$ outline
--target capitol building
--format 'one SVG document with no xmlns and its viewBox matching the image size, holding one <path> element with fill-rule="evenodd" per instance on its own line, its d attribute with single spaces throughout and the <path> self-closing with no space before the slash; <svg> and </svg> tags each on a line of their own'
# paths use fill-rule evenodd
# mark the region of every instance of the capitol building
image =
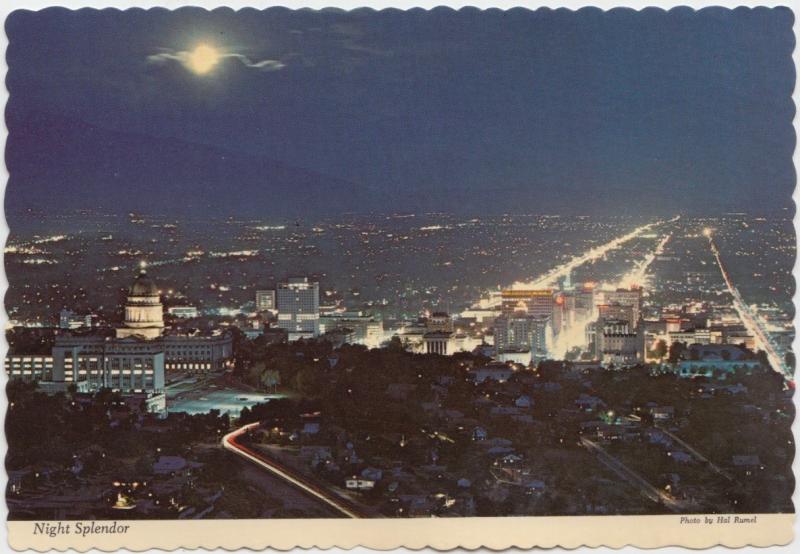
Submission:
<svg viewBox="0 0 800 554">
<path fill-rule="evenodd" d="M 124 325 L 116 330 L 117 338 L 138 337 L 145 339 L 156 339 L 162 336 L 164 331 L 163 310 L 159 292 L 153 281 L 147 275 L 143 268 L 130 288 L 124 310 L 125 314 Z"/>
<path fill-rule="evenodd" d="M 205 335 L 191 335 L 166 332 L 163 317 L 163 309 L 158 288 L 143 269 L 130 287 L 124 309 L 125 317 L 123 325 L 115 329 L 116 339 L 128 339 L 160 346 L 164 350 L 166 371 L 177 371 L 195 373 L 200 373 L 224 370 L 232 359 L 232 338 L 230 334 L 218 332 Z"/>
<path fill-rule="evenodd" d="M 165 327 L 162 304 L 158 288 L 143 268 L 129 288 L 124 308 L 124 321 L 113 330 L 113 337 L 108 333 L 76 334 L 66 332 L 57 336 L 51 352 L 38 355 L 7 355 L 6 368 L 10 377 L 27 381 L 37 381 L 43 390 L 55 392 L 73 386 L 79 391 L 89 391 L 108 388 L 124 393 L 155 394 L 163 393 L 168 372 L 193 373 L 205 373 L 226 369 L 232 358 L 232 338 L 230 334 L 219 332 L 208 334 L 175 334 Z"/>
</svg>

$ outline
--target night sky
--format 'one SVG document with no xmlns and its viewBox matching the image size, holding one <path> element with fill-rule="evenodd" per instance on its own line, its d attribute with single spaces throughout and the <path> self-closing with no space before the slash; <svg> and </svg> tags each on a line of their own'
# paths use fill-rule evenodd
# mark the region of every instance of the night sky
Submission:
<svg viewBox="0 0 800 554">
<path fill-rule="evenodd" d="M 250 10 L 106 11 L 49 9 L 41 12 L 14 12 L 7 21 L 10 102 L 5 113 L 10 134 L 6 157 L 11 177 L 5 201 L 10 214 L 29 208 L 59 210 L 87 207 L 175 214 L 269 216 L 348 212 L 441 211 L 464 213 L 570 213 L 595 215 L 747 212 L 768 214 L 789 206 L 793 185 L 793 14 L 787 9 L 627 10 L 451 11 L 328 11 Z M 210 45 L 221 55 L 209 73 L 197 74 L 187 64 L 187 56 L 200 44 Z"/>
</svg>

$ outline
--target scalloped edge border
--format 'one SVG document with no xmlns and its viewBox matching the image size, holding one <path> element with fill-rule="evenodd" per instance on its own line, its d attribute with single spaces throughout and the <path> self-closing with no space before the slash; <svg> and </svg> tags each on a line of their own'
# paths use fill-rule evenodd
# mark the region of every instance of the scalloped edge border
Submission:
<svg viewBox="0 0 800 554">
<path fill-rule="evenodd" d="M 250 520 L 185 520 L 179 521 L 147 520 L 125 521 L 133 529 L 125 535 L 103 535 L 84 537 L 64 535 L 53 538 L 32 535 L 35 521 L 8 521 L 10 545 L 14 550 L 76 550 L 82 552 L 97 549 L 107 552 L 121 548 L 137 552 L 155 548 L 163 550 L 190 549 L 270 549 L 284 551 L 296 548 L 351 549 L 359 546 L 381 551 L 402 548 L 417 550 L 428 548 L 439 550 L 465 549 L 556 548 L 600 547 L 621 548 L 627 546 L 650 549 L 676 545 L 686 548 L 707 548 L 718 545 L 733 548 L 749 546 L 765 547 L 787 545 L 794 539 L 795 514 L 758 514 L 757 524 L 680 524 L 683 514 L 650 516 L 587 516 L 387 519 L 355 520 L 338 519 Z"/>
<path fill-rule="evenodd" d="M 630 546 L 647 549 L 675 546 L 696 549 L 719 546 L 731 548 L 782 546 L 792 543 L 795 537 L 796 514 L 758 514 L 762 518 L 771 520 L 769 528 L 759 532 L 757 537 L 744 533 L 734 533 L 725 528 L 714 534 L 704 534 L 699 540 L 696 533 L 688 533 L 690 540 L 676 540 L 674 526 L 662 530 L 661 521 L 678 520 L 682 516 L 577 516 L 439 519 L 435 520 L 322 520 L 316 519 L 282 520 L 130 521 L 125 524 L 153 524 L 157 526 L 184 527 L 173 534 L 162 528 L 145 530 L 144 534 L 151 537 L 156 530 L 159 541 L 136 544 L 125 541 L 71 541 L 66 537 L 48 544 L 36 544 L 15 540 L 14 534 L 25 533 L 24 525 L 32 526 L 35 522 L 7 521 L 4 527 L 9 546 L 15 550 L 32 550 L 38 552 L 75 550 L 79 552 L 94 550 L 109 552 L 122 548 L 137 552 L 155 549 L 170 551 L 181 549 L 240 549 L 285 551 L 297 548 L 340 549 L 368 548 L 382 551 L 397 549 L 475 550 L 485 548 L 493 551 L 514 548 L 554 548 L 605 547 L 620 549 Z M 489 12 L 526 11 L 531 13 L 557 11 L 586 12 L 651 11 L 697 13 L 721 10 L 733 11 L 784 9 L 795 15 L 791 5 L 794 1 L 752 3 L 723 1 L 702 7 L 675 5 L 667 8 L 652 5 L 634 8 L 627 6 L 601 7 L 583 4 L 579 7 L 559 7 L 539 6 L 533 9 L 525 6 L 479 7 L 473 5 L 394 8 L 390 7 L 375 8 L 368 6 L 342 8 L 335 6 L 294 6 L 276 5 L 259 7 L 243 6 L 234 8 L 226 6 L 208 7 L 193 5 L 166 8 L 161 6 L 139 7 L 88 7 L 72 8 L 60 5 L 32 8 L 0 9 L 4 15 L 2 44 L 8 47 L 5 23 L 11 13 L 23 11 L 30 13 L 49 10 L 82 11 L 185 11 L 228 12 L 251 11 L 316 11 L 377 13 L 382 12 Z M 570 527 L 587 523 L 594 518 L 601 518 L 603 523 L 617 526 L 615 536 L 632 521 L 635 529 L 630 536 L 587 540 L 567 541 L 563 539 L 514 538 L 515 533 L 475 540 L 450 539 L 386 541 L 387 531 L 403 534 L 415 531 L 402 523 L 416 526 L 418 522 L 447 521 L 463 522 L 473 534 L 488 525 L 490 534 L 506 524 L 550 527 L 557 520 L 571 520 Z M 257 525 L 263 533 L 265 527 L 278 526 L 269 539 L 248 539 L 236 542 L 220 541 L 219 537 L 229 533 L 236 535 L 245 529 L 207 530 L 193 531 L 194 540 L 186 541 L 186 530 L 193 522 L 203 527 L 220 526 L 240 527 L 241 523 Z M 319 540 L 309 537 L 312 533 L 307 527 L 316 527 L 317 522 L 334 523 L 337 528 L 378 524 L 378 529 L 350 531 L 347 539 Z M 793 198 L 795 236 L 800 228 L 800 216 L 797 209 L 800 192 L 796 186 Z M 795 256 L 795 310 L 800 300 L 800 290 L 797 286 L 797 276 L 800 272 L 800 257 Z M 4 210 L 0 215 L 0 235 L 4 245 L 9 235 Z M 0 293 L 4 298 L 8 285 L 4 266 L 0 272 Z M 0 421 L 4 422 L 7 399 L 4 393 L 0 397 Z M 5 145 L 9 136 L 4 117 L 2 123 L 3 138 L 0 142 Z M 0 354 L 5 357 L 7 344 L 4 335 L 0 337 Z M 796 74 L 800 55 L 796 48 L 792 55 Z M 4 392 L 7 379 L 4 371 L 0 371 L 0 383 Z M 7 186 L 8 172 L 3 155 L 2 172 Z M 0 475 L 0 485 L 5 488 L 7 478 L 4 470 Z M 797 156 L 797 129 L 795 108 L 795 148 L 793 156 Z M 641 525 L 643 518 L 655 518 L 644 529 Z M 800 336 L 795 337 L 794 350 L 799 352 Z M 0 95 L 10 100 L 9 91 L 4 87 Z M 796 109 L 797 85 L 791 98 Z M 302 541 L 284 539 L 305 535 Z M 797 431 L 798 418 L 794 419 L 792 428 Z M 7 317 L 3 304 L 0 319 Z M 4 434 L 1 448 L 7 450 Z M 7 508 L 4 501 L 1 508 L 7 516 Z M 798 496 L 799 488 L 795 486 L 794 497 Z M 535 534 L 538 530 L 534 529 L 524 534 Z M 0 63 L 8 71 L 4 58 Z M 296 533 L 288 527 L 299 527 Z M 795 16 L 794 29 L 799 27 Z M 200 538 L 208 534 L 215 538 Z M 5 199 L 5 185 L 1 190 Z M 797 466 L 797 455 L 793 465 Z"/>
</svg>

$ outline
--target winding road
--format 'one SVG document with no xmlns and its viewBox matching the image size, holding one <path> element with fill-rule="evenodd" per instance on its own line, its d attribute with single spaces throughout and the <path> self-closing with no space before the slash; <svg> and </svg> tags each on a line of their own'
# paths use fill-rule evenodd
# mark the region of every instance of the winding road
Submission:
<svg viewBox="0 0 800 554">
<path fill-rule="evenodd" d="M 310 481 L 291 469 L 243 445 L 237 441 L 241 436 L 258 427 L 260 423 L 251 423 L 229 433 L 223 437 L 222 444 L 223 448 L 245 459 L 270 472 L 284 481 L 308 495 L 323 502 L 332 508 L 338 513 L 349 518 L 363 518 L 368 516 L 344 499 L 336 496 Z"/>
</svg>

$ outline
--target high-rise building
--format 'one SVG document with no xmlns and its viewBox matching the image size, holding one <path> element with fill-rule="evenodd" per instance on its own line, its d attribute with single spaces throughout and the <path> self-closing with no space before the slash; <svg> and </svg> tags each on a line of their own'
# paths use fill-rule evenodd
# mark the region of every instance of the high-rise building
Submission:
<svg viewBox="0 0 800 554">
<path fill-rule="evenodd" d="M 629 321 L 599 319 L 596 325 L 596 346 L 597 354 L 603 363 L 616 365 L 633 364 L 643 360 L 645 344 L 643 331 L 641 325 L 632 325 Z"/>
<path fill-rule="evenodd" d="M 555 335 L 565 330 L 569 326 L 571 314 L 568 309 L 568 305 L 569 295 L 558 291 L 554 296 L 553 312 L 552 314 L 551 327 Z"/>
<path fill-rule="evenodd" d="M 506 289 L 501 292 L 501 310 L 503 314 L 508 314 L 523 310 L 530 316 L 551 318 L 553 313 L 554 301 L 553 289 L 525 290 Z"/>
<path fill-rule="evenodd" d="M 598 305 L 598 310 L 599 318 L 605 320 L 619 320 L 629 322 L 633 327 L 639 319 L 636 316 L 635 306 L 621 304 L 617 302 L 615 302 L 608 304 L 604 304 Z"/>
<path fill-rule="evenodd" d="M 555 302 L 553 310 L 553 318 L 552 322 L 553 332 L 557 334 L 563 331 L 571 329 L 576 325 L 583 325 L 593 318 L 595 306 L 594 305 L 594 295 L 592 287 L 583 286 L 554 294 Z"/>
<path fill-rule="evenodd" d="M 630 306 L 632 309 L 632 315 L 633 319 L 630 323 L 635 326 L 641 316 L 641 311 L 642 289 L 638 288 L 632 289 L 618 289 L 614 291 L 602 291 L 602 304 L 618 304 L 624 306 Z"/>
<path fill-rule="evenodd" d="M 574 307 L 578 318 L 585 319 L 592 316 L 594 308 L 594 285 L 590 283 L 584 285 L 574 293 Z"/>
<path fill-rule="evenodd" d="M 534 357 L 544 357 L 547 353 L 546 339 L 549 322 L 548 318 L 542 317 L 529 316 L 522 312 L 500 316 L 495 320 L 494 331 L 494 338 L 496 351 L 499 355 L 505 351 L 527 349 L 531 352 Z"/>
<path fill-rule="evenodd" d="M 319 337 L 320 329 L 319 296 L 319 284 L 315 281 L 311 281 L 306 277 L 290 277 L 287 281 L 278 284 L 276 295 L 278 318 L 277 327 L 284 329 L 288 332 L 289 341 L 305 338 Z"/>
<path fill-rule="evenodd" d="M 276 309 L 276 290 L 256 290 L 256 310 L 259 312 L 271 311 Z"/>
</svg>

